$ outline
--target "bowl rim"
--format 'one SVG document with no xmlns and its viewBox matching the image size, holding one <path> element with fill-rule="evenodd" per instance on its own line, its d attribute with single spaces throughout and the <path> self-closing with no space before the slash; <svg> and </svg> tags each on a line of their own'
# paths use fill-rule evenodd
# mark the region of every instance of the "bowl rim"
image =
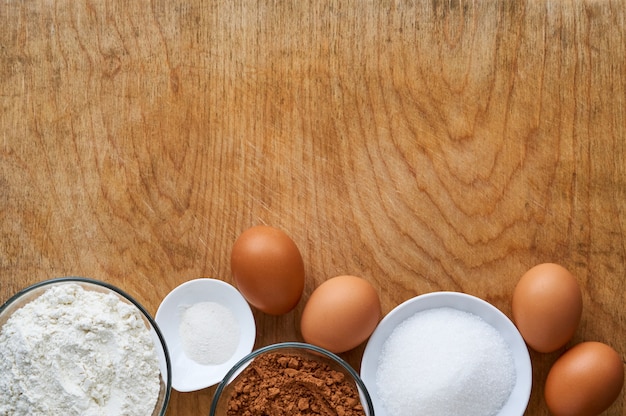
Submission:
<svg viewBox="0 0 626 416">
<path fill-rule="evenodd" d="M 529 351 L 521 335 L 509 317 L 494 305 L 483 299 L 463 292 L 449 291 L 435 291 L 418 295 L 408 299 L 394 307 L 381 321 L 367 342 L 362 358 L 360 372 L 365 384 L 369 383 L 375 402 L 378 398 L 375 383 L 371 381 L 375 374 L 375 366 L 371 363 L 376 361 L 373 356 L 380 353 L 380 349 L 395 327 L 405 320 L 419 312 L 426 310 L 447 307 L 471 313 L 478 316 L 498 331 L 503 337 L 506 343 L 510 346 L 516 370 L 516 380 L 511 394 L 497 415 L 503 415 L 502 411 L 516 410 L 516 414 L 506 413 L 515 416 L 523 415 L 528 405 L 532 388 L 532 364 Z M 475 305 L 476 309 L 489 310 L 489 318 L 474 311 L 471 305 Z M 523 409 L 517 414 L 518 407 L 510 402 L 524 404 Z M 380 412 L 382 408 L 382 415 L 387 416 L 380 404 L 376 407 Z M 441 298 L 447 302 L 441 303 Z M 501 329 L 506 328 L 506 333 Z"/>
<path fill-rule="evenodd" d="M 209 416 L 214 416 L 218 401 L 224 389 L 227 385 L 232 376 L 245 368 L 245 365 L 261 354 L 268 352 L 287 348 L 311 350 L 321 354 L 337 363 L 351 375 L 355 381 L 361 397 L 361 403 L 365 400 L 370 416 L 374 416 L 374 406 L 367 387 L 356 370 L 346 361 L 335 353 L 315 345 L 303 342 L 289 341 L 272 344 L 256 349 L 236 363 L 228 372 L 218 384 L 212 399 Z"/>
<path fill-rule="evenodd" d="M 156 321 L 140 303 L 130 295 L 123 290 L 107 282 L 91 278 L 75 276 L 64 276 L 43 280 L 22 288 L 0 306 L 0 315 L 12 304 L 26 294 L 40 288 L 60 283 L 84 283 L 96 286 L 100 286 L 115 292 L 133 304 L 142 314 L 148 321 L 155 332 L 163 349 L 167 374 L 165 382 L 165 392 L 162 405 L 158 416 L 165 416 L 171 394 L 172 371 L 169 353 L 166 342 Z"/>
</svg>

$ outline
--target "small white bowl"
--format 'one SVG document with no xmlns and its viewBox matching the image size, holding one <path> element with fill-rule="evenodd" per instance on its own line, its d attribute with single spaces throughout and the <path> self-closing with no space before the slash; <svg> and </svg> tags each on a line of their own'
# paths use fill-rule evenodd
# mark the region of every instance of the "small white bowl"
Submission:
<svg viewBox="0 0 626 416">
<path fill-rule="evenodd" d="M 155 319 L 165 339 L 170 355 L 172 367 L 172 387 L 179 392 L 190 392 L 206 388 L 218 383 L 232 367 L 236 363 L 252 351 L 256 336 L 256 328 L 254 318 L 250 306 L 237 289 L 231 285 L 221 280 L 209 278 L 202 278 L 188 281 L 177 287 L 164 298 L 156 313 Z M 239 343 L 232 357 L 225 362 L 213 365 L 203 365 L 192 360 L 184 353 L 179 333 L 181 315 L 185 308 L 200 302 L 216 302 L 228 308 L 233 314 L 239 325 L 240 332 Z"/>
<path fill-rule="evenodd" d="M 362 358 L 360 374 L 371 396 L 377 416 L 389 416 L 382 405 L 377 390 L 376 375 L 380 356 L 383 345 L 397 326 L 408 318 L 419 312 L 430 309 L 445 307 L 452 308 L 477 315 L 497 330 L 511 349 L 516 373 L 516 382 L 508 399 L 497 416 L 522 416 L 528 404 L 532 385 L 532 368 L 528 349 L 522 337 L 515 326 L 507 316 L 494 306 L 484 300 L 467 294 L 455 292 L 433 292 L 412 298 L 397 306 L 383 318 L 368 341 Z"/>
</svg>

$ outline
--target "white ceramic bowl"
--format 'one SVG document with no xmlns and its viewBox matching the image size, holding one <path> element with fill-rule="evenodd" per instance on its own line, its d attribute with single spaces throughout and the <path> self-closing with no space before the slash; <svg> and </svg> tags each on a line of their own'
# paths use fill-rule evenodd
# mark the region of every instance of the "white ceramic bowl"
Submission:
<svg viewBox="0 0 626 416">
<path fill-rule="evenodd" d="M 377 416 L 391 416 L 385 410 L 380 400 L 377 389 L 376 376 L 379 359 L 383 345 L 397 326 L 408 318 L 422 311 L 436 308 L 447 307 L 474 314 L 478 316 L 497 330 L 511 349 L 516 373 L 516 382 L 508 399 L 497 416 L 522 416 L 528 404 L 532 383 L 532 368 L 529 354 L 526 344 L 515 326 L 507 316 L 494 306 L 484 300 L 467 294 L 455 292 L 434 292 L 412 298 L 397 306 L 383 318 L 370 338 L 366 346 L 361 363 L 361 377 L 371 396 Z"/>
<path fill-rule="evenodd" d="M 237 289 L 231 285 L 221 280 L 209 278 L 202 278 L 188 281 L 177 287 L 164 298 L 156 313 L 155 319 L 164 336 L 170 354 L 172 365 L 172 387 L 179 392 L 187 392 L 199 390 L 217 384 L 231 368 L 234 364 L 251 352 L 256 338 L 256 328 L 254 319 L 250 306 Z M 233 314 L 240 328 L 239 343 L 232 357 L 221 364 L 207 365 L 199 364 L 190 358 L 184 353 L 179 333 L 182 311 L 187 307 L 200 302 L 216 302 L 228 308 Z"/>
</svg>

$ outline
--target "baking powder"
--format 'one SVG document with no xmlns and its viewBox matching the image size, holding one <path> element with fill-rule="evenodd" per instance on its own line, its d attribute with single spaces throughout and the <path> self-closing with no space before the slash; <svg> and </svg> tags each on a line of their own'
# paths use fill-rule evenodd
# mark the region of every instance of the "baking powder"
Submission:
<svg viewBox="0 0 626 416">
<path fill-rule="evenodd" d="M 238 346 L 240 335 L 238 322 L 230 309 L 216 302 L 199 302 L 184 309 L 181 318 L 179 332 L 184 353 L 197 363 L 205 365 L 212 365 L 224 363 L 232 357 Z"/>
</svg>

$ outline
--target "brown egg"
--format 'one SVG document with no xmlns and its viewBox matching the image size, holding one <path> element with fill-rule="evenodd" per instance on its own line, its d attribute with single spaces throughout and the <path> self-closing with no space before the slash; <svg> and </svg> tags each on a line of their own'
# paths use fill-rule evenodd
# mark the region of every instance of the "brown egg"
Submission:
<svg viewBox="0 0 626 416">
<path fill-rule="evenodd" d="M 300 252 L 294 241 L 285 233 L 277 228 L 262 225 L 250 228 L 241 234 L 233 245 L 231 255 L 231 269 L 236 286 L 249 303 L 254 307 L 268 314 L 277 315 L 287 313 L 295 307 L 301 298 L 304 286 L 304 263 Z"/>
<path fill-rule="evenodd" d="M 513 320 L 528 346 L 538 352 L 546 353 L 555 351 L 565 345 L 573 336 L 579 324 L 582 312 L 582 296 L 579 285 L 573 275 L 566 269 L 559 265 L 551 263 L 545 263 L 536 266 L 527 271 L 522 277 L 515 288 L 512 300 L 512 314 Z"/>
<path fill-rule="evenodd" d="M 378 294 L 374 287 L 365 279 L 356 276 L 344 275 L 329 279 L 316 288 L 308 300 L 304 308 L 301 319 L 301 333 L 306 342 L 325 348 L 334 353 L 344 352 L 356 347 L 368 338 L 376 327 L 381 317 L 381 306 Z"/>
<path fill-rule="evenodd" d="M 563 354 L 553 365 L 548 374 L 545 385 L 544 396 L 550 412 L 555 416 L 596 416 L 609 408 L 619 395 L 624 384 L 624 367 L 622 359 L 616 351 L 608 345 L 598 342 L 584 342 L 575 346 Z"/>
</svg>

